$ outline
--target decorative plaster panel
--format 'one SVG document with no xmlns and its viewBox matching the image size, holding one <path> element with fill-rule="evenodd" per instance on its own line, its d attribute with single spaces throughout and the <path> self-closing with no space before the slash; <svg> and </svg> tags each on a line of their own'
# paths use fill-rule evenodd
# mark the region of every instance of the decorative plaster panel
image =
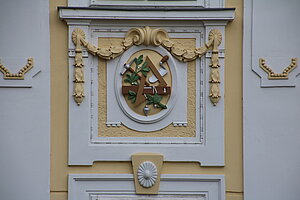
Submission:
<svg viewBox="0 0 300 200">
<path fill-rule="evenodd" d="M 165 174 L 161 176 L 160 188 L 158 195 L 136 195 L 135 190 L 133 176 L 132 174 L 69 174 L 69 185 L 68 200 L 106 200 L 119 199 L 123 200 L 140 199 L 149 200 L 162 199 L 169 200 L 173 199 L 178 200 L 225 200 L 225 187 L 224 176 L 220 175 L 177 175 Z"/>
<path fill-rule="evenodd" d="M 184 14 L 178 11 L 177 15 L 185 22 L 168 20 L 156 11 L 147 11 L 147 16 L 160 16 L 160 20 L 156 21 L 151 18 L 144 19 L 143 24 L 147 28 L 130 29 L 134 27 L 140 27 L 140 22 L 136 21 L 121 20 L 115 21 L 115 17 L 102 17 L 103 12 L 96 9 L 92 10 L 94 12 L 93 17 L 89 15 L 91 10 L 80 9 L 71 10 L 67 8 L 60 8 L 60 17 L 65 19 L 69 26 L 69 49 L 70 55 L 69 66 L 70 77 L 76 76 L 76 65 L 74 69 L 74 51 L 75 55 L 75 63 L 84 75 L 84 82 L 75 81 L 75 85 L 84 83 L 84 100 L 79 102 L 81 106 L 77 106 L 78 102 L 74 102 L 72 95 L 74 94 L 73 79 L 70 79 L 69 120 L 69 165 L 89 165 L 98 160 L 112 161 L 129 160 L 131 155 L 137 152 L 155 152 L 163 154 L 166 161 L 198 161 L 204 166 L 224 166 L 224 99 L 219 97 L 224 97 L 224 83 L 222 79 L 224 72 L 224 33 L 227 17 L 221 17 L 219 10 L 215 11 L 215 16 L 220 17 L 218 21 L 208 21 L 213 18 L 211 10 L 207 21 L 201 22 L 194 15 Z M 114 82 L 123 70 L 123 64 L 128 61 L 130 55 L 142 49 L 154 50 L 162 54 L 169 55 L 169 66 L 173 77 L 171 86 L 175 88 L 174 93 L 177 98 L 179 89 L 184 96 L 173 100 L 182 103 L 182 107 L 176 106 L 165 115 L 161 110 L 162 116 L 156 123 L 154 117 L 144 116 L 146 122 L 148 117 L 153 124 L 147 128 L 147 123 L 143 123 L 130 119 L 131 126 L 127 121 L 129 117 L 122 111 L 111 112 L 111 110 L 120 107 L 116 97 L 119 91 Z M 102 137 L 98 135 L 98 111 L 98 99 L 102 98 L 98 92 L 99 84 L 98 65 L 99 61 L 96 54 L 103 59 L 113 59 L 106 62 L 108 91 L 118 91 L 108 96 L 107 119 L 107 125 L 112 129 L 117 129 L 124 125 L 139 131 L 149 131 L 161 129 L 172 122 L 177 130 L 190 127 L 186 119 L 186 82 L 181 89 L 175 87 L 179 80 L 186 81 L 186 68 L 187 64 L 181 61 L 193 61 L 196 66 L 195 78 L 196 82 L 196 121 L 196 137 L 150 137 L 142 137 Z M 192 51 L 188 49 L 172 48 L 171 38 L 188 38 L 195 39 L 197 48 Z M 102 38 L 126 38 L 123 43 L 124 47 L 115 49 L 111 47 L 106 52 L 104 47 L 98 47 L 98 39 Z M 147 29 L 150 31 L 161 30 L 157 41 L 147 34 Z M 135 35 L 131 36 L 132 30 L 139 32 L 145 31 L 145 39 L 138 40 L 144 37 Z M 74 30 L 80 30 L 85 34 L 74 37 Z M 203 55 L 208 51 L 212 52 L 201 59 L 195 59 Z M 172 108 L 172 93 L 167 106 Z M 122 17 L 129 19 L 134 16 L 127 13 Z M 130 11 L 136 18 L 143 16 Z M 132 46 L 130 38 L 134 38 L 134 42 L 136 46 Z M 84 56 L 85 50 L 92 54 Z M 198 11 L 197 16 L 201 16 L 202 11 Z M 121 9 L 118 14 L 123 15 L 124 13 Z M 229 14 L 226 9 L 227 16 L 234 16 Z M 117 57 L 126 50 L 122 56 Z M 213 33 L 218 29 L 218 34 Z M 79 64 L 84 62 L 84 67 Z M 79 42 L 83 45 L 78 47 Z M 139 120 L 144 117 L 138 116 Z M 218 102 L 217 106 L 212 105 Z M 85 18 L 85 14 L 90 16 Z M 77 15 L 78 17 L 68 17 Z M 102 21 L 98 19 L 107 19 Z M 223 41 L 220 40 L 223 35 Z M 219 48 L 221 53 L 219 57 Z M 169 34 L 167 37 L 165 32 Z"/>
<path fill-rule="evenodd" d="M 252 70 L 261 78 L 261 87 L 294 87 L 296 86 L 295 82 L 296 77 L 300 74 L 300 68 L 298 67 L 297 58 L 292 58 L 279 56 L 273 57 L 275 56 L 267 56 L 263 58 L 259 58 L 252 66 Z"/>
<path fill-rule="evenodd" d="M 28 58 L 27 60 L 27 64 L 23 67 L 16 73 L 11 73 L 4 65 L 0 63 L 0 71 L 3 73 L 4 77 L 3 77 L 4 79 L 13 80 L 13 79 L 18 80 L 24 80 L 24 77 L 25 73 L 26 73 L 34 66 L 33 62 L 33 58 Z"/>
<path fill-rule="evenodd" d="M 31 88 L 32 86 L 32 79 L 36 76 L 41 72 L 40 66 L 35 64 L 34 62 L 34 58 L 28 58 L 8 57 L 1 57 L 0 64 L 0 87 L 19 88 Z"/>
</svg>

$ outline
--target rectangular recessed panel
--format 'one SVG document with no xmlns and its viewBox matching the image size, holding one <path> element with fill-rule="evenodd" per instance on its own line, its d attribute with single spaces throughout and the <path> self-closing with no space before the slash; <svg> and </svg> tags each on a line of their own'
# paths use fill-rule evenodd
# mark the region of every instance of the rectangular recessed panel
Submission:
<svg viewBox="0 0 300 200">
<path fill-rule="evenodd" d="M 82 53 L 85 65 L 84 78 L 84 100 L 79 107 L 73 98 L 74 90 L 73 78 L 69 80 L 69 165 L 92 165 L 94 161 L 129 161 L 131 155 L 137 152 L 158 152 L 164 155 L 165 161 L 192 161 L 201 162 L 201 166 L 224 166 L 224 98 L 221 99 L 217 106 L 213 106 L 209 98 L 210 86 L 209 82 L 210 72 L 211 53 L 191 62 L 182 62 L 175 57 L 164 46 L 148 45 L 135 45 L 109 61 L 102 60 L 92 54 Z M 61 18 L 68 19 L 63 16 L 85 16 L 86 19 L 92 17 L 85 25 L 69 24 L 70 35 L 79 31 L 85 34 L 87 43 L 92 44 L 97 48 L 109 49 L 113 46 L 116 52 L 122 49 L 122 42 L 127 34 L 135 30 L 159 30 L 169 35 L 169 39 L 182 49 L 197 49 L 206 43 L 213 28 L 220 31 L 224 35 L 225 22 L 221 21 L 215 23 L 216 19 L 220 17 L 218 11 L 213 18 L 214 26 L 200 23 L 198 19 L 190 15 L 180 16 L 181 20 L 169 20 L 165 18 L 166 13 L 161 16 L 157 15 L 157 11 L 130 12 L 133 18 L 128 18 L 128 11 L 118 11 L 121 17 L 129 19 L 152 16 L 159 16 L 161 21 L 145 20 L 142 26 L 138 20 L 119 20 L 111 19 L 104 22 L 98 19 L 104 19 L 102 15 L 96 18 L 91 16 L 96 14 L 97 9 L 92 9 L 76 11 L 65 9 L 66 13 L 61 13 Z M 168 60 L 162 63 L 168 74 L 163 76 L 162 86 L 154 85 L 159 83 L 153 82 L 151 98 L 137 105 L 128 98 L 132 96 L 136 98 L 137 94 L 122 93 L 122 88 L 129 86 L 135 87 L 135 81 L 128 82 L 124 68 L 124 64 L 130 63 L 134 58 L 138 59 L 142 54 L 144 59 L 148 57 L 156 68 L 152 67 L 147 76 L 147 82 L 153 75 L 153 71 L 162 69 L 160 62 L 164 56 L 169 56 Z M 166 87 L 164 81 L 167 83 L 167 87 L 172 87 L 170 98 L 163 98 L 153 101 L 155 94 L 162 95 L 159 89 L 155 93 L 156 87 Z M 74 44 L 70 42 L 69 73 L 70 78 L 74 76 Z M 224 41 L 219 48 L 222 53 L 220 57 L 220 66 L 224 66 Z M 220 95 L 224 97 L 224 81 L 220 81 Z M 149 86 L 144 82 L 140 88 L 148 92 Z M 224 77 L 224 67 L 220 67 L 220 77 Z M 227 18 L 222 11 L 222 20 L 226 20 Z M 157 107 L 158 102 L 166 107 Z M 183 21 L 191 16 L 193 20 Z M 107 13 L 101 11 L 101 14 L 112 14 L 111 12 Z M 162 79 L 159 72 L 155 72 L 158 76 Z M 140 91 L 138 97 L 142 97 Z"/>
<path fill-rule="evenodd" d="M 223 175 L 208 175 L 186 174 L 162 174 L 160 178 L 159 190 L 157 195 L 136 194 L 133 174 L 69 174 L 69 181 L 68 200 L 156 200 L 160 199 L 167 200 L 225 200 L 225 183 Z"/>
</svg>

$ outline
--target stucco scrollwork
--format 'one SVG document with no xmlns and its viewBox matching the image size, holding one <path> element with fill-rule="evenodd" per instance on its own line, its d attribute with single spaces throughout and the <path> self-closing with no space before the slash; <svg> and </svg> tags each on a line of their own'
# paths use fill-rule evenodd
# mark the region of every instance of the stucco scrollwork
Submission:
<svg viewBox="0 0 300 200">
<path fill-rule="evenodd" d="M 126 38 L 132 38 L 134 46 L 135 45 L 147 45 L 145 46 L 152 45 L 157 46 L 161 45 L 162 41 L 169 38 L 168 35 L 168 33 L 163 29 L 151 29 L 151 28 L 147 26 L 144 28 L 133 28 L 128 31 L 125 37 Z"/>
<path fill-rule="evenodd" d="M 210 92 L 209 96 L 212 103 L 215 106 L 221 97 L 219 83 L 220 85 L 219 58 L 219 52 L 218 48 L 222 40 L 222 36 L 220 31 L 216 29 L 212 29 L 209 33 L 208 42 L 199 48 L 193 48 L 187 49 L 183 48 L 178 44 L 170 39 L 166 30 L 157 28 L 155 30 L 147 26 L 143 28 L 132 28 L 126 33 L 125 37 L 120 45 L 112 45 L 108 48 L 97 47 L 87 41 L 86 41 L 84 32 L 80 29 L 74 29 L 72 36 L 72 42 L 76 45 L 75 56 L 75 68 L 79 68 L 74 73 L 75 80 L 74 81 L 74 98 L 78 105 L 83 101 L 84 95 L 84 79 L 82 57 L 82 46 L 86 48 L 88 52 L 102 59 L 109 60 L 113 59 L 119 56 L 132 46 L 145 45 L 162 46 L 167 50 L 177 59 L 182 62 L 189 62 L 203 56 L 208 50 L 212 50 L 212 54 L 210 68 L 211 66 L 210 81 Z"/>
<path fill-rule="evenodd" d="M 4 75 L 4 77 L 3 78 L 7 80 L 12 80 L 10 79 L 17 80 L 24 80 L 24 76 L 29 70 L 33 68 L 33 64 L 34 64 L 33 58 L 28 58 L 27 60 L 27 64 L 16 73 L 11 73 L 4 65 L 0 63 L 0 70 Z"/>
<path fill-rule="evenodd" d="M 289 73 L 297 67 L 297 58 L 291 58 L 291 62 L 289 66 L 284 69 L 282 73 L 275 73 L 270 67 L 266 65 L 265 59 L 260 58 L 259 60 L 259 64 L 262 69 L 266 72 L 268 73 L 268 78 L 269 80 L 273 80 L 288 79 Z"/>
</svg>

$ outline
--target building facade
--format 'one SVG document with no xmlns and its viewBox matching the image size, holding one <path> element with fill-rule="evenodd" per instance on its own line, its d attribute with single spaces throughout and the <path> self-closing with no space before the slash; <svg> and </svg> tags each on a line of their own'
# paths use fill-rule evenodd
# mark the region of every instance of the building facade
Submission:
<svg viewBox="0 0 300 200">
<path fill-rule="evenodd" d="M 299 2 L 295 0 L 284 1 L 232 0 L 154 1 L 141 0 L 135 1 L 76 0 L 41 1 L 31 0 L 26 2 L 12 1 L 2 2 L 0 8 L 0 56 L 1 126 L 1 175 L 0 198 L 7 200 L 23 199 L 80 200 L 144 199 L 207 200 L 260 200 L 298 199 L 297 181 L 300 164 L 297 153 L 300 142 L 298 119 L 300 111 L 297 101 L 300 96 L 298 59 L 300 54 L 299 39 L 300 30 L 297 26 Z"/>
</svg>

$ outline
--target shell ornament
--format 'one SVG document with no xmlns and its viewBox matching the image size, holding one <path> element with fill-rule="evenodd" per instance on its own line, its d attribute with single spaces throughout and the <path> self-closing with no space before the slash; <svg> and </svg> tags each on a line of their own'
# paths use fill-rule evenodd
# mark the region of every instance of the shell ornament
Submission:
<svg viewBox="0 0 300 200">
<path fill-rule="evenodd" d="M 137 175 L 139 183 L 142 187 L 149 188 L 150 188 L 156 183 L 157 177 L 157 169 L 154 163 L 153 163 L 149 161 L 144 161 L 146 162 L 141 163 L 138 169 Z"/>
</svg>

